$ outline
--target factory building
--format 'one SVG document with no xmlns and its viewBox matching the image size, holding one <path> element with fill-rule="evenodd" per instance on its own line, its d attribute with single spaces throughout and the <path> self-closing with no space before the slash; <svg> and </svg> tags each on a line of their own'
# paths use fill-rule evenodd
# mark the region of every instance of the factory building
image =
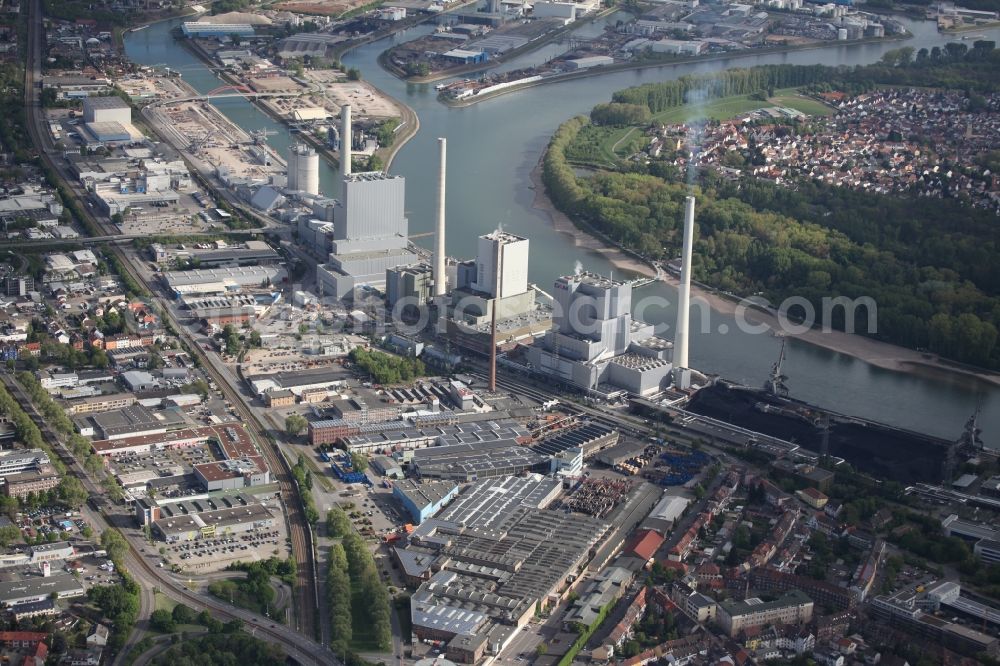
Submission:
<svg viewBox="0 0 1000 666">
<path fill-rule="evenodd" d="M 438 516 L 438 520 L 469 526 L 475 525 L 481 516 L 493 514 L 502 516 L 511 515 L 520 508 L 545 509 L 562 493 L 562 483 L 558 480 L 536 474 L 500 477 L 480 481 L 468 487 Z"/>
<path fill-rule="evenodd" d="M 170 271 L 161 273 L 161 278 L 172 293 L 177 297 L 188 294 L 220 294 L 247 289 L 261 288 L 282 282 L 288 277 L 285 271 L 281 266 L 247 266 L 239 267 L 204 269 L 185 271 Z"/>
<path fill-rule="evenodd" d="M 582 448 L 584 458 L 589 458 L 606 449 L 610 448 L 618 443 L 620 436 L 617 431 L 595 423 L 587 423 L 578 427 L 566 429 L 533 445 L 533 450 L 546 455 L 555 455 L 560 452 L 574 448 Z"/>
<path fill-rule="evenodd" d="M 631 315 L 631 285 L 590 273 L 579 273 L 556 279 L 554 295 L 556 303 L 552 327 L 543 340 L 529 348 L 527 357 L 534 371 L 572 384 L 586 391 L 606 393 L 619 388 L 639 395 L 658 391 L 670 375 L 670 343 L 654 336 L 653 325 L 633 319 Z"/>
<path fill-rule="evenodd" d="M 512 440 L 501 440 L 492 442 L 479 442 L 472 444 L 458 444 L 420 449 L 413 452 L 411 467 L 420 478 L 446 479 L 461 482 L 533 472 L 546 473 L 550 466 L 549 458 L 523 446 Z"/>
<path fill-rule="evenodd" d="M 66 573 L 47 576 L 35 576 L 0 582 L 0 603 L 7 607 L 27 603 L 35 602 L 53 598 L 60 599 L 83 596 L 85 592 L 81 582 L 72 574 Z"/>
<path fill-rule="evenodd" d="M 431 481 L 419 482 L 411 480 L 402 480 L 393 484 L 393 496 L 410 516 L 413 523 L 419 525 L 425 520 L 434 516 L 450 501 L 458 494 L 459 486 L 455 483 L 447 481 Z"/>
<path fill-rule="evenodd" d="M 83 120 L 84 124 L 97 123 L 117 123 L 123 126 L 131 125 L 131 107 L 118 96 L 107 96 L 105 97 L 86 97 L 83 102 Z"/>
<path fill-rule="evenodd" d="M 686 510 L 691 500 L 681 496 L 666 495 L 654 508 L 643 522 L 642 527 L 656 530 L 665 536 Z"/>
<path fill-rule="evenodd" d="M 203 538 L 230 535 L 269 529 L 274 526 L 274 516 L 269 509 L 261 504 L 250 504 L 192 514 L 177 515 L 153 521 L 153 532 L 169 543 L 181 541 L 191 541 Z"/>
<path fill-rule="evenodd" d="M 299 191 L 312 195 L 319 195 L 319 155 L 310 147 L 303 144 L 295 144 L 290 150 L 287 165 L 287 186 L 289 190 Z"/>
<path fill-rule="evenodd" d="M 270 476 L 269 469 L 261 456 L 245 456 L 243 457 L 195 465 L 193 469 L 195 476 L 208 492 L 238 489 L 246 487 L 256 487 L 270 483 Z"/>
<path fill-rule="evenodd" d="M 593 550 L 606 534 L 608 524 L 592 517 L 534 508 L 504 501 L 504 494 L 495 487 L 484 491 L 481 502 L 472 501 L 453 513 L 451 506 L 437 518 L 431 519 L 415 529 L 411 537 L 414 557 L 406 557 L 408 579 L 423 581 L 411 600 L 412 631 L 418 638 L 451 641 L 457 637 L 482 636 L 486 638 L 485 652 L 495 655 L 517 630 L 528 622 L 536 610 L 558 603 L 567 590 L 567 583 L 574 578 L 590 558 Z M 548 494 L 541 485 L 528 490 L 540 497 Z M 420 557 L 424 552 L 437 557 Z M 466 492 L 478 492 L 478 485 Z M 490 587 L 484 594 L 483 583 Z"/>
</svg>

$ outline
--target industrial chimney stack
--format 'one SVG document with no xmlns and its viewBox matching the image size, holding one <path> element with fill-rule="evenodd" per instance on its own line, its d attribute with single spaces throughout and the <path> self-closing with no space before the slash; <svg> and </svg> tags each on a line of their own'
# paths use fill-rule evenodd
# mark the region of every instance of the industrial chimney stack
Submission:
<svg viewBox="0 0 1000 666">
<path fill-rule="evenodd" d="M 351 175 L 352 169 L 352 131 L 351 108 L 350 104 L 346 104 L 341 107 L 341 117 L 342 121 L 340 157 L 341 163 L 341 174 L 345 178 Z"/>
<path fill-rule="evenodd" d="M 445 235 L 446 219 L 446 164 L 447 142 L 446 138 L 438 138 L 438 142 L 440 154 L 438 188 L 436 242 L 436 248 L 434 260 L 434 295 L 439 298 L 446 295 L 446 239 Z"/>
<path fill-rule="evenodd" d="M 675 371 L 675 384 L 680 384 L 676 378 L 683 373 L 677 372 L 689 369 L 689 323 L 692 251 L 693 245 L 694 219 L 694 210 L 695 200 L 693 196 L 687 196 L 685 202 L 681 276 L 678 292 L 678 306 L 673 355 L 673 364 Z"/>
</svg>

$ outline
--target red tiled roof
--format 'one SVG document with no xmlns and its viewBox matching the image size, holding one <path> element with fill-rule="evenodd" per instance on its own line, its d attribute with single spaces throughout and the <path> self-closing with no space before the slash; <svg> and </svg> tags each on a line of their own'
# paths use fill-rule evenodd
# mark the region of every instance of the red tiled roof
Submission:
<svg viewBox="0 0 1000 666">
<path fill-rule="evenodd" d="M 652 530 L 641 530 L 634 535 L 625 549 L 625 553 L 631 553 L 640 559 L 647 560 L 651 559 L 665 539 L 660 534 Z"/>
<path fill-rule="evenodd" d="M 41 632 L 15 631 L 0 631 L 0 642 L 12 642 L 16 641 L 25 642 L 31 642 L 42 641 L 47 637 L 47 633 Z"/>
</svg>

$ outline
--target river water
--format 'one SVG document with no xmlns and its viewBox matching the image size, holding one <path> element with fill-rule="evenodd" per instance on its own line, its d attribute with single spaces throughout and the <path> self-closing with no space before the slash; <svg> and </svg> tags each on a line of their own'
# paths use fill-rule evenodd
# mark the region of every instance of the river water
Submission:
<svg viewBox="0 0 1000 666">
<path fill-rule="evenodd" d="M 553 229 L 545 213 L 534 209 L 530 176 L 551 134 L 561 122 L 576 114 L 586 114 L 595 103 L 607 101 L 614 90 L 643 83 L 667 80 L 689 73 L 777 63 L 855 65 L 877 61 L 885 51 L 902 46 L 930 47 L 958 39 L 937 33 L 934 23 L 903 20 L 914 38 L 901 42 L 836 45 L 810 50 L 738 56 L 719 61 L 688 63 L 614 73 L 522 90 L 465 108 L 455 109 L 438 104 L 432 85 L 404 83 L 380 69 L 375 58 L 390 45 L 426 33 L 431 27 L 425 25 L 356 49 L 345 58 L 345 64 L 360 68 L 365 79 L 412 107 L 420 117 L 420 131 L 399 151 L 391 170 L 407 178 L 406 206 L 412 233 L 432 231 L 436 194 L 437 153 L 436 136 L 448 137 L 448 253 L 459 258 L 475 256 L 477 236 L 499 227 L 531 239 L 530 279 L 547 291 L 557 276 L 571 272 L 578 260 L 588 270 L 608 274 L 614 268 L 600 255 L 575 249 L 572 238 Z M 1000 448 L 1000 388 L 948 373 L 926 371 L 919 374 L 886 371 L 854 358 L 791 339 L 784 368 L 792 396 L 839 411 L 950 439 L 957 437 L 978 402 L 982 405 L 983 438 L 988 446 Z M 779 341 L 770 335 L 741 333 L 732 317 L 713 312 L 708 330 L 691 334 L 691 364 L 700 370 L 756 386 L 763 382 L 779 352 Z M 169 31 L 178 22 L 171 20 L 125 36 L 126 54 L 137 63 L 174 67 L 196 89 L 204 93 L 223 84 L 214 73 L 173 40 Z M 243 99 L 219 99 L 215 105 L 242 128 L 276 130 L 269 143 L 284 154 L 292 140 L 287 130 Z M 675 303 L 676 291 L 663 283 L 637 289 L 634 300 L 653 295 Z M 507 68 L 541 62 L 564 49 L 552 44 L 539 53 L 523 55 Z M 340 192 L 335 169 L 322 162 L 321 189 L 334 197 Z M 669 307 L 647 309 L 643 316 L 653 323 L 673 323 L 675 310 Z M 580 36 L 589 36 L 600 30 L 600 23 L 581 27 Z M 982 31 L 986 39 L 1000 39 L 1000 29 Z M 613 22 L 620 17 L 613 15 L 603 20 Z M 432 238 L 421 240 L 430 248 Z"/>
</svg>

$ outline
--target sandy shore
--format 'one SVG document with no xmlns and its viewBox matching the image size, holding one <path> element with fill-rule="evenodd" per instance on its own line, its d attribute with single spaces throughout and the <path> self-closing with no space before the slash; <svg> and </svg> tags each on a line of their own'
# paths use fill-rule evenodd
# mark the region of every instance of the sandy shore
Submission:
<svg viewBox="0 0 1000 666">
<path fill-rule="evenodd" d="M 942 373 L 965 376 L 1000 387 L 1000 373 L 956 365 L 934 354 L 925 353 L 861 336 L 842 332 L 812 329 L 805 332 L 787 335 L 812 345 L 850 356 L 884 369 L 915 374 Z M 556 208 L 546 194 L 541 178 L 541 159 L 531 173 L 531 180 L 534 191 L 533 208 L 544 211 L 557 231 L 573 237 L 575 247 L 601 254 L 618 269 L 633 272 L 640 275 L 653 277 L 657 274 L 654 268 L 617 247 L 578 227 L 564 214 Z M 740 302 L 709 290 L 693 285 L 692 299 L 702 299 L 714 311 L 730 315 L 736 314 Z M 776 316 L 757 309 L 743 308 L 742 317 L 749 324 L 766 326 L 780 336 L 781 325 Z M 678 281 L 668 274 L 665 281 L 676 286 Z"/>
</svg>

